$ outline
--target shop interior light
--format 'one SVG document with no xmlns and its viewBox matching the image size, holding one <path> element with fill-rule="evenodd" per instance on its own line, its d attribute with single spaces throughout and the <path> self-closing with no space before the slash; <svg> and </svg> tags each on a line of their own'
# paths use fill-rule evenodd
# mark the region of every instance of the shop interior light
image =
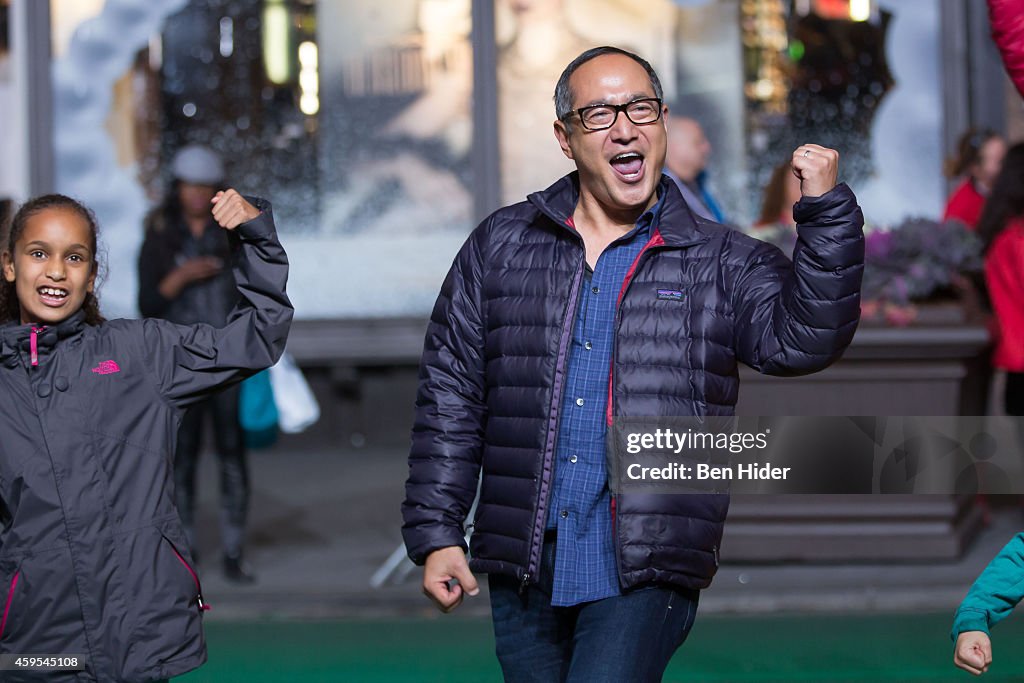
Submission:
<svg viewBox="0 0 1024 683">
<path fill-rule="evenodd" d="M 315 115 L 319 109 L 319 101 L 318 97 L 310 95 L 302 95 L 300 98 L 300 109 L 304 115 L 310 116 Z"/>
<path fill-rule="evenodd" d="M 318 47 L 313 41 L 305 41 L 298 46 L 298 58 L 300 69 L 299 76 L 300 98 L 299 102 L 300 110 L 305 114 L 311 116 L 317 113 L 319 109 L 319 103 L 318 90 L 319 86 L 318 73 Z"/>
<path fill-rule="evenodd" d="M 264 64 L 267 77 L 272 83 L 280 85 L 288 82 L 291 75 L 290 60 L 291 52 L 289 48 L 290 38 L 290 30 L 288 9 L 283 0 L 267 0 L 262 13 L 263 35 L 263 50 Z"/>
<path fill-rule="evenodd" d="M 849 7 L 851 20 L 860 22 L 869 20 L 871 15 L 871 0 L 850 0 Z"/>
<path fill-rule="evenodd" d="M 232 56 L 234 47 L 233 26 L 233 21 L 231 17 L 224 16 L 220 19 L 219 24 L 220 32 L 219 49 L 221 56 L 226 58 Z"/>
<path fill-rule="evenodd" d="M 305 41 L 299 45 L 298 52 L 299 63 L 301 68 L 311 68 L 316 69 L 318 66 L 318 47 L 313 41 Z"/>
</svg>

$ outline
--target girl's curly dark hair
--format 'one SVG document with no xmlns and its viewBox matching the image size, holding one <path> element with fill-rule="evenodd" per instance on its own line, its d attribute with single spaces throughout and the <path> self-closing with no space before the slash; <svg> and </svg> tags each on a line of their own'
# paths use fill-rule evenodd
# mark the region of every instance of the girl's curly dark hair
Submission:
<svg viewBox="0 0 1024 683">
<path fill-rule="evenodd" d="M 60 194 L 49 194 L 34 198 L 23 204 L 11 220 L 9 228 L 0 243 L 0 250 L 9 258 L 13 258 L 16 243 L 24 231 L 29 219 L 42 211 L 54 209 L 63 209 L 71 211 L 81 217 L 89 226 L 90 240 L 89 247 L 93 258 L 92 265 L 93 272 L 99 275 L 100 265 L 98 254 L 98 224 L 92 211 L 78 201 Z M 0 278 L 0 323 L 20 320 L 20 307 L 17 297 L 15 284 Z M 85 323 L 94 326 L 106 321 L 100 313 L 98 299 L 93 291 L 86 295 L 82 308 L 85 313 Z"/>
</svg>

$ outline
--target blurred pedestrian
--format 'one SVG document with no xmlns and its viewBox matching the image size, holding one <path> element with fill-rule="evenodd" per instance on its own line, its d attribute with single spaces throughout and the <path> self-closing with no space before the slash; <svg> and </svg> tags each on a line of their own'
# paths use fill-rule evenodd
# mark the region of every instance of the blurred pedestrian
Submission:
<svg viewBox="0 0 1024 683">
<path fill-rule="evenodd" d="M 761 211 L 755 227 L 766 227 L 774 225 L 783 225 L 795 228 L 796 223 L 793 217 L 793 206 L 801 199 L 800 180 L 794 172 L 791 164 L 788 159 L 774 169 L 764 192 Z"/>
<path fill-rule="evenodd" d="M 972 230 L 977 227 L 986 199 L 991 191 L 993 183 L 1000 170 L 1006 150 L 1006 143 L 999 134 L 989 129 L 968 129 L 958 141 L 956 156 L 947 160 L 945 171 L 949 178 L 964 178 L 949 197 L 943 215 L 943 220 L 959 220 Z"/>
<path fill-rule="evenodd" d="M 1006 414 L 1019 417 L 1024 416 L 1024 143 L 1018 143 L 1009 150 L 978 225 L 978 231 L 985 245 L 985 280 L 997 324 L 996 342 L 992 360 L 995 367 L 1006 371 L 1004 406 Z"/>
<path fill-rule="evenodd" d="M 667 134 L 667 149 L 663 172 L 676 183 L 686 203 L 694 213 L 706 219 L 721 223 L 725 223 L 725 217 L 719 205 L 710 192 L 707 185 L 707 167 L 712 151 L 712 147 L 699 122 L 692 118 L 677 116 L 668 116 L 666 120 Z"/>
<path fill-rule="evenodd" d="M 233 275 L 225 266 L 230 253 L 228 240 L 209 215 L 209 203 L 226 179 L 222 160 L 205 146 L 189 145 L 176 152 L 171 165 L 173 182 L 163 202 L 146 217 L 144 242 L 139 257 L 139 308 L 142 316 L 162 318 L 178 324 L 206 324 L 223 326 L 238 297 Z M 176 502 L 194 557 L 198 556 L 195 523 L 196 473 L 207 417 L 210 421 L 219 463 L 220 490 L 220 528 L 224 577 L 238 583 L 252 583 L 256 578 L 243 560 L 244 537 L 250 492 L 244 435 L 239 419 L 240 386 L 235 385 L 194 405 L 182 418 L 174 461 Z"/>
</svg>

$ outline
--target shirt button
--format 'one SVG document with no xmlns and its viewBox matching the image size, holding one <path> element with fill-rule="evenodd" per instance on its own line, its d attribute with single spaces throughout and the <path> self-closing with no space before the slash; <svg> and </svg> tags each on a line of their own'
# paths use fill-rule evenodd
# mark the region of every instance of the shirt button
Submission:
<svg viewBox="0 0 1024 683">
<path fill-rule="evenodd" d="M 592 342 L 589 341 L 585 342 L 584 347 L 586 350 L 590 350 L 594 347 L 593 346 Z"/>
<path fill-rule="evenodd" d="M 600 290 L 598 286 L 593 286 L 592 289 L 593 294 L 598 294 Z"/>
<path fill-rule="evenodd" d="M 578 457 L 577 455 L 573 455 L 569 458 L 569 462 L 571 463 L 575 463 L 578 461 Z"/>
<path fill-rule="evenodd" d="M 61 376 L 57 378 L 54 383 L 54 387 L 59 391 L 64 392 L 69 388 L 69 383 L 66 377 Z"/>
<path fill-rule="evenodd" d="M 585 403 L 583 398 L 577 398 L 576 401 L 576 405 L 582 407 L 584 404 Z"/>
<path fill-rule="evenodd" d="M 51 392 L 51 387 L 48 383 L 40 384 L 37 390 L 37 393 L 39 397 L 45 398 L 49 396 Z"/>
<path fill-rule="evenodd" d="M 566 510 L 562 510 L 560 513 L 560 518 L 565 519 L 569 516 L 569 512 Z"/>
</svg>

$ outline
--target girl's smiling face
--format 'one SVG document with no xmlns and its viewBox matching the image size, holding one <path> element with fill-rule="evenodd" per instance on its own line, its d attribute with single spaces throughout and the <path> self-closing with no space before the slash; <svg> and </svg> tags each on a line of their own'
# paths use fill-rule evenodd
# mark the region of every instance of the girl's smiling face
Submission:
<svg viewBox="0 0 1024 683">
<path fill-rule="evenodd" d="M 3 275 L 6 281 L 15 284 L 22 324 L 37 323 L 48 325 L 56 324 L 76 313 L 82 306 L 87 295 L 93 291 L 96 276 L 95 255 L 90 247 L 95 242 L 89 223 L 72 209 L 56 207 L 44 209 L 30 216 L 12 251 L 3 253 Z"/>
</svg>

